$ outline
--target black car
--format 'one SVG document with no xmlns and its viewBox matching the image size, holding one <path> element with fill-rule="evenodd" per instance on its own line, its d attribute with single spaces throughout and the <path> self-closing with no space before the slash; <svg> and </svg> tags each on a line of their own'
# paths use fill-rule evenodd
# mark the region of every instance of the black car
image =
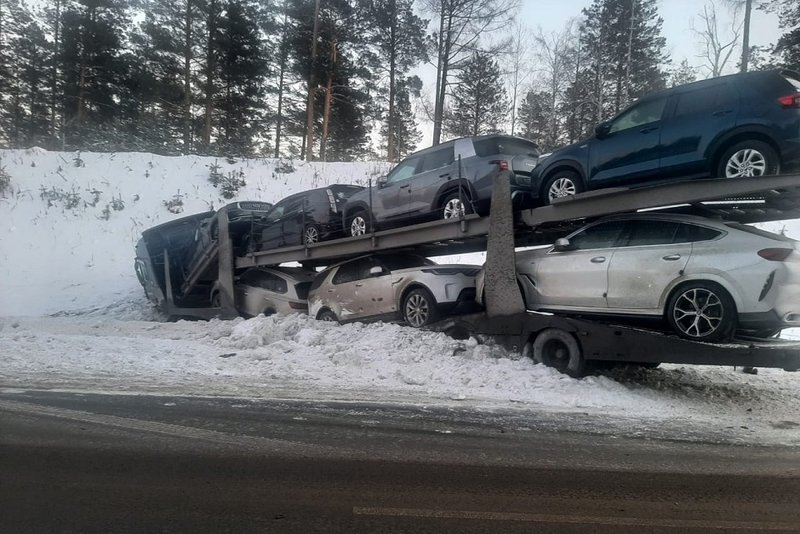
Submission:
<svg viewBox="0 0 800 534">
<path fill-rule="evenodd" d="M 373 228 L 388 228 L 436 218 L 451 218 L 475 211 L 482 214 L 488 213 L 494 178 L 501 170 L 512 170 L 511 191 L 516 205 L 521 208 L 531 203 L 531 173 L 537 164 L 539 152 L 535 144 L 525 139 L 504 135 L 488 135 L 476 137 L 455 139 L 415 153 L 403 160 L 384 178 L 378 180 L 376 187 L 354 194 L 345 205 L 343 223 L 349 235 L 361 235 Z"/>
<path fill-rule="evenodd" d="M 262 218 L 255 224 L 253 234 L 247 246 L 248 251 L 265 250 L 283 246 L 307 244 L 343 236 L 342 227 L 342 209 L 347 199 L 364 188 L 356 185 L 333 184 L 329 186 L 295 194 L 281 200 Z"/>
<path fill-rule="evenodd" d="M 543 158 L 533 174 L 535 186 L 543 203 L 586 190 L 698 177 L 723 177 L 758 176 L 777 173 L 782 168 L 793 166 L 800 158 L 800 73 L 774 70 L 736 74 L 687 84 L 644 97 L 612 119 L 597 126 L 593 138 L 562 148 Z"/>
</svg>

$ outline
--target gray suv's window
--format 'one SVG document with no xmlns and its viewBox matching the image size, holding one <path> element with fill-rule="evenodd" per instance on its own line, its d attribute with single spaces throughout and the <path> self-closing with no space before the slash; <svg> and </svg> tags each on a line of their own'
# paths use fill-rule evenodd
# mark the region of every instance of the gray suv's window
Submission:
<svg viewBox="0 0 800 534">
<path fill-rule="evenodd" d="M 448 146 L 448 147 L 426 154 L 423 159 L 421 168 L 419 172 L 424 172 L 440 168 L 451 164 L 454 160 L 454 154 L 453 145 Z"/>
<path fill-rule="evenodd" d="M 410 158 L 400 163 L 387 177 L 387 183 L 393 183 L 405 180 L 416 174 L 416 169 L 420 161 L 420 158 Z"/>
<path fill-rule="evenodd" d="M 532 142 L 519 139 L 499 137 L 486 138 L 474 142 L 475 153 L 479 157 L 485 157 L 502 154 L 509 155 L 525 155 L 538 156 L 538 151 L 537 146 Z"/>
</svg>

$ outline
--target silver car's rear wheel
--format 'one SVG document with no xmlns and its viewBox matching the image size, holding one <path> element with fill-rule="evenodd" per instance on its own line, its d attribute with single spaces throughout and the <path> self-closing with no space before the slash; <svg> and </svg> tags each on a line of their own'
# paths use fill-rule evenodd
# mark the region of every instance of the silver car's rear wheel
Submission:
<svg viewBox="0 0 800 534">
<path fill-rule="evenodd" d="M 351 219 L 350 228 L 350 236 L 358 236 L 365 235 L 369 230 L 365 212 L 359 212 Z"/>
<path fill-rule="evenodd" d="M 674 330 L 683 338 L 709 341 L 724 339 L 731 335 L 735 326 L 735 306 L 730 296 L 720 287 L 715 284 L 700 282 L 696 282 L 683 287 L 674 293 L 668 305 L 668 319 Z"/>
<path fill-rule="evenodd" d="M 402 308 L 403 318 L 410 326 L 418 328 L 432 323 L 438 320 L 439 314 L 436 302 L 431 294 L 426 290 L 419 288 L 411 291 L 404 299 Z"/>
</svg>

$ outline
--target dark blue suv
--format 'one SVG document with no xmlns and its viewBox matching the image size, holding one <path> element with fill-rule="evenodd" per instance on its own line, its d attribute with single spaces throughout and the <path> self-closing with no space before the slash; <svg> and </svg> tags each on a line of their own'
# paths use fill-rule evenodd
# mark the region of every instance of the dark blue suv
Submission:
<svg viewBox="0 0 800 534">
<path fill-rule="evenodd" d="M 592 138 L 560 149 L 541 159 L 533 174 L 534 187 L 543 203 L 586 190 L 617 186 L 641 185 L 658 181 L 672 181 L 698 177 L 736 177 L 775 174 L 800 160 L 800 73 L 775 70 L 743 73 L 695 82 L 643 97 L 614 118 L 598 125 Z"/>
</svg>

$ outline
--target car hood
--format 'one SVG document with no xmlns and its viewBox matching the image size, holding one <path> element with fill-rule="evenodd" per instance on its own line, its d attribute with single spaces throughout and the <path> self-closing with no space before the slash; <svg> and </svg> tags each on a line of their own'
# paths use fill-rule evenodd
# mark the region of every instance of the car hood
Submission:
<svg viewBox="0 0 800 534">
<path fill-rule="evenodd" d="M 481 266 L 476 265 L 458 264 L 446 264 L 442 265 L 438 264 L 427 266 L 417 267 L 392 271 L 394 273 L 410 273 L 422 271 L 423 272 L 443 275 L 462 274 L 469 276 L 476 276 L 481 269 Z"/>
<path fill-rule="evenodd" d="M 532 261 L 546 257 L 551 250 L 553 246 L 549 246 L 545 247 L 539 248 L 536 249 L 518 252 L 516 254 L 516 265 L 518 266 L 527 264 Z"/>
</svg>

